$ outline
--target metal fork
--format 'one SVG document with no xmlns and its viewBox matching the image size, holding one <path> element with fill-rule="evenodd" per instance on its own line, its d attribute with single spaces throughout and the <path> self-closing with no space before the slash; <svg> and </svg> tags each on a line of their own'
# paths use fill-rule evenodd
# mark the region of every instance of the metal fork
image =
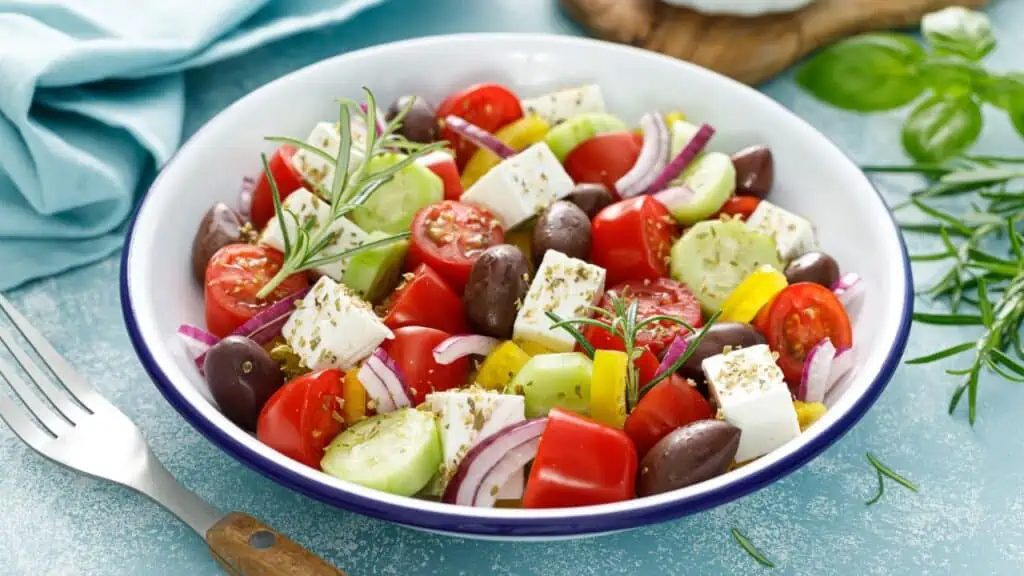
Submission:
<svg viewBox="0 0 1024 576">
<path fill-rule="evenodd" d="M 212 556 L 230 574 L 238 576 L 291 575 L 341 576 L 345 574 L 246 513 L 234 512 L 225 515 L 177 482 L 155 456 L 133 422 L 112 404 L 89 387 L 52 345 L 0 294 L 0 308 L 31 347 L 48 370 L 42 370 L 15 340 L 11 331 L 0 326 L 0 339 L 35 386 L 28 384 L 6 360 L 0 358 L 0 380 L 6 381 L 32 417 L 7 396 L 0 394 L 0 417 L 23 442 L 47 458 L 70 469 L 131 488 L 158 503 L 196 531 L 207 543 Z"/>
</svg>

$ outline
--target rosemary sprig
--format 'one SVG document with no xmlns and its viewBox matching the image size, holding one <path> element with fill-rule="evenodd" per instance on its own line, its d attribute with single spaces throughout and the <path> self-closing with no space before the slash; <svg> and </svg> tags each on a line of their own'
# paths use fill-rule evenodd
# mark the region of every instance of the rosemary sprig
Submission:
<svg viewBox="0 0 1024 576">
<path fill-rule="evenodd" d="M 266 154 L 261 158 L 273 196 L 276 215 L 282 234 L 284 246 L 284 257 L 281 269 L 258 293 L 258 297 L 265 298 L 288 277 L 296 273 L 340 261 L 361 252 L 374 249 L 409 238 L 407 231 L 347 250 L 325 256 L 321 254 L 336 241 L 338 236 L 334 223 L 366 202 L 378 189 L 419 158 L 445 146 L 444 141 L 421 146 L 410 142 L 396 133 L 411 108 L 413 101 L 385 126 L 381 134 L 377 135 L 377 108 L 374 94 L 367 88 L 363 88 L 366 95 L 366 112 L 361 111 L 357 102 L 346 99 L 339 100 L 340 112 L 339 128 L 340 142 L 337 156 L 333 157 L 326 151 L 303 141 L 284 137 L 268 137 L 269 141 L 288 143 L 314 154 L 335 167 L 329 189 L 317 184 L 314 191 L 330 204 L 329 221 L 319 223 L 312 219 L 304 226 L 298 226 L 298 215 L 283 209 L 277 184 L 269 168 Z M 352 114 L 362 119 L 366 127 L 365 157 L 360 165 L 350 175 L 350 165 L 353 147 Z M 407 155 L 399 161 L 385 168 L 371 171 L 372 160 L 398 150 L 406 151 Z M 287 225 L 289 218 L 296 224 L 291 231 Z"/>
<path fill-rule="evenodd" d="M 756 561 L 760 564 L 768 568 L 773 568 L 776 566 L 768 558 L 751 543 L 747 537 L 740 532 L 737 528 L 732 528 L 731 531 L 732 535 L 738 544 Z"/>
<path fill-rule="evenodd" d="M 866 455 L 867 460 L 876 470 L 878 477 L 878 489 L 875 495 L 869 500 L 864 503 L 868 506 L 872 505 L 878 501 L 884 493 L 884 478 L 889 478 L 913 492 L 918 492 L 918 488 L 912 482 L 889 468 L 878 460 L 869 451 Z"/>
</svg>

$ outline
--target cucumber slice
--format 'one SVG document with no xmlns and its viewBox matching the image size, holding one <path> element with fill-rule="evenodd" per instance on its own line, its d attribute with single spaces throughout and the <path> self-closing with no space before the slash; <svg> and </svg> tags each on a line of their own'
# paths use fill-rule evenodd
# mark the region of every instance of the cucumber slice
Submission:
<svg viewBox="0 0 1024 576">
<path fill-rule="evenodd" d="M 624 131 L 628 129 L 623 121 L 612 115 L 603 113 L 588 113 L 575 116 L 549 130 L 544 140 L 560 162 L 564 160 L 571 150 L 586 140 L 599 134 L 610 132 Z"/>
<path fill-rule="evenodd" d="M 397 495 L 412 496 L 426 486 L 442 464 L 442 449 L 435 415 L 427 411 L 405 408 L 400 410 L 366 419 L 345 430 L 330 443 L 321 462 L 321 467 L 324 472 L 340 479 Z"/>
<path fill-rule="evenodd" d="M 774 242 L 770 237 L 750 230 L 739 220 L 716 220 L 700 222 L 688 230 L 672 247 L 670 267 L 673 278 L 686 284 L 695 294 L 707 315 L 718 311 L 727 297 L 748 275 L 761 266 L 769 265 L 778 270 L 783 270 Z"/>
<path fill-rule="evenodd" d="M 545 417 L 553 406 L 581 413 L 586 414 L 589 406 L 590 398 L 590 387 L 593 365 L 592 361 L 581 353 L 571 352 L 569 353 L 550 353 L 533 356 L 519 371 L 510 383 L 506 391 L 511 393 L 520 394 L 525 397 L 525 414 L 527 418 Z"/>
<path fill-rule="evenodd" d="M 342 282 L 365 299 L 375 304 L 388 295 L 399 282 L 401 270 L 408 247 L 408 240 L 401 240 L 370 250 L 358 253 L 349 258 Z M 389 235 L 381 231 L 376 231 L 367 235 L 363 243 L 370 243 L 386 239 Z"/>
<path fill-rule="evenodd" d="M 427 167 L 419 163 L 412 163 L 401 170 L 389 181 L 383 185 L 361 206 L 351 213 L 350 219 L 365 231 L 370 232 L 379 230 L 390 235 L 408 231 L 415 213 L 424 206 L 443 200 L 444 182 Z M 405 158 L 405 155 L 392 153 L 378 156 L 371 161 L 368 168 L 371 172 L 377 172 L 393 166 Z"/>
<path fill-rule="evenodd" d="M 728 155 L 717 152 L 708 152 L 697 157 L 680 176 L 681 181 L 695 194 L 689 202 L 673 206 L 671 212 L 677 221 L 684 225 L 694 224 L 711 216 L 719 210 L 734 192 L 736 185 L 736 172 L 733 162 Z"/>
<path fill-rule="evenodd" d="M 670 158 L 676 157 L 698 132 L 700 127 L 684 120 L 676 120 L 670 124 L 671 143 L 670 152 Z"/>
</svg>

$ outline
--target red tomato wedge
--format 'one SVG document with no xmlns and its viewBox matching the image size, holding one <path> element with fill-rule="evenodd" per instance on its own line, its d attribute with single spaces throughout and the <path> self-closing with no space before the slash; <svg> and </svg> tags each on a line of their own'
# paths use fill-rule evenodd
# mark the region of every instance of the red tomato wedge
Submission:
<svg viewBox="0 0 1024 576">
<path fill-rule="evenodd" d="M 745 221 L 755 211 L 761 200 L 760 198 L 752 196 L 732 196 L 726 202 L 719 211 L 709 219 L 717 219 L 720 215 L 725 214 L 738 218 Z"/>
<path fill-rule="evenodd" d="M 632 441 L 622 431 L 560 408 L 553 408 L 548 415 L 548 424 L 541 438 L 537 455 L 532 465 L 522 501 L 524 508 L 542 508 L 583 506 L 623 501 L 634 497 L 638 460 Z"/>
<path fill-rule="evenodd" d="M 420 159 L 421 163 L 441 178 L 444 185 L 444 200 L 458 200 L 464 192 L 460 176 L 460 172 L 455 160 L 450 154 L 442 151 L 436 151 L 427 155 Z"/>
<path fill-rule="evenodd" d="M 296 151 L 296 147 L 289 145 L 281 145 L 268 160 L 268 167 L 273 177 L 282 201 L 289 195 L 305 185 L 303 174 L 293 165 L 292 158 Z M 261 170 L 257 183 L 253 191 L 251 214 L 254 227 L 261 230 L 275 214 L 272 190 L 266 172 Z"/>
<path fill-rule="evenodd" d="M 634 301 L 638 301 L 638 322 L 653 316 L 668 316 L 680 319 L 695 328 L 700 328 L 704 323 L 700 305 L 690 289 L 683 284 L 667 278 L 660 278 L 655 280 L 634 280 L 625 282 L 610 289 L 600 303 L 601 308 L 613 310 L 612 300 L 609 294 L 614 294 L 624 299 L 627 306 Z M 674 340 L 677 335 L 690 333 L 683 326 L 667 321 L 661 321 L 644 328 L 637 334 L 636 343 L 657 355 Z M 584 333 L 588 340 L 592 337 L 601 338 L 596 332 L 607 332 L 595 326 L 588 325 Z"/>
<path fill-rule="evenodd" d="M 284 256 L 274 249 L 261 245 L 233 244 L 222 248 L 210 259 L 205 276 L 205 313 L 207 328 L 215 336 L 224 337 L 275 302 L 309 286 L 309 277 L 303 272 L 290 276 L 265 299 L 258 298 L 257 293 L 280 271 Z"/>
<path fill-rule="evenodd" d="M 700 392 L 679 375 L 675 374 L 657 384 L 643 396 L 625 421 L 623 430 L 633 442 L 641 459 L 659 440 L 677 428 L 681 427 L 698 420 L 714 418 L 711 406 Z"/>
<path fill-rule="evenodd" d="M 406 326 L 423 326 L 440 330 L 453 334 L 463 334 L 468 332 L 462 300 L 448 285 L 441 276 L 426 264 L 420 264 L 413 273 L 408 273 L 402 284 L 396 289 L 385 304 L 386 315 L 384 322 L 391 330 Z"/>
<path fill-rule="evenodd" d="M 457 294 L 461 294 L 468 279 L 473 263 L 489 247 L 503 243 L 504 233 L 499 221 L 491 212 L 481 207 L 447 200 L 424 207 L 416 214 L 411 225 L 411 243 L 406 262 L 407 269 L 414 269 L 425 262 L 445 279 Z"/>
<path fill-rule="evenodd" d="M 497 84 L 478 84 L 451 95 L 444 100 L 437 109 L 437 118 L 443 128 L 443 119 L 450 114 L 459 117 L 493 134 L 499 129 L 523 116 L 519 98 L 507 88 Z M 456 152 L 457 164 L 461 171 L 477 149 L 476 145 L 460 136 L 449 128 L 444 128 L 442 134 L 443 139 L 448 141 Z"/>
<path fill-rule="evenodd" d="M 431 328 L 416 326 L 406 326 L 394 330 L 394 339 L 387 340 L 381 345 L 401 370 L 412 395 L 412 402 L 414 406 L 421 404 L 429 393 L 461 387 L 467 384 L 469 369 L 469 358 L 461 358 L 448 365 L 437 364 L 433 356 L 433 349 L 444 340 L 450 337 L 449 333 Z"/>
<path fill-rule="evenodd" d="M 345 375 L 339 369 L 327 369 L 300 376 L 281 387 L 266 403 L 260 413 L 257 424 L 257 439 L 289 457 L 318 470 L 326 446 L 344 427 L 341 418 L 343 399 L 342 381 Z"/>
<path fill-rule="evenodd" d="M 850 320 L 842 304 L 831 290 L 815 283 L 801 282 L 787 287 L 776 296 L 763 322 L 766 339 L 771 349 L 778 354 L 777 363 L 782 370 L 791 390 L 795 390 L 800 381 L 804 362 L 808 352 L 826 337 L 830 338 L 833 345 L 838 349 L 852 346 L 853 338 Z"/>
<path fill-rule="evenodd" d="M 615 203 L 602 210 L 592 221 L 592 237 L 591 262 L 606 269 L 606 284 L 614 285 L 631 280 L 657 279 L 668 276 L 668 264 L 671 247 L 678 234 L 675 222 L 666 208 L 651 196 L 644 195 Z"/>
<path fill-rule="evenodd" d="M 615 183 L 632 168 L 639 156 L 642 143 L 642 136 L 631 132 L 615 132 L 597 135 L 585 141 L 570 152 L 563 163 L 566 170 L 575 183 L 603 183 L 617 199 Z"/>
</svg>

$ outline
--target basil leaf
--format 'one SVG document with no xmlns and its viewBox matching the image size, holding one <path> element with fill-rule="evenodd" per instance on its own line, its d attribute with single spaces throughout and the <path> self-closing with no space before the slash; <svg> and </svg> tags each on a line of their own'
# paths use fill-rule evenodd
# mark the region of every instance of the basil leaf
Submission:
<svg viewBox="0 0 1024 576">
<path fill-rule="evenodd" d="M 1009 107 L 1008 112 L 1011 121 L 1014 127 L 1019 134 L 1024 138 L 1024 94 L 1014 100 Z"/>
<path fill-rule="evenodd" d="M 981 133 L 983 121 L 980 107 L 974 100 L 965 97 L 959 98 L 932 96 L 917 106 L 911 113 L 904 125 L 902 139 L 905 150 L 915 159 L 924 162 L 942 162 L 963 152 L 975 142 Z"/>
<path fill-rule="evenodd" d="M 992 30 L 990 21 L 984 13 L 958 6 L 954 6 L 926 15 L 922 20 L 922 32 L 927 42 L 938 52 L 956 54 L 972 60 L 980 60 L 996 47 L 996 39 Z"/>
<path fill-rule="evenodd" d="M 978 82 L 976 89 L 980 97 L 986 102 L 1005 110 L 1010 110 L 1014 101 L 1018 99 L 1024 99 L 1024 73 L 1018 72 L 1012 72 L 1004 75 L 990 75 Z"/>
<path fill-rule="evenodd" d="M 927 59 L 919 65 L 919 72 L 922 82 L 935 93 L 951 96 L 966 96 L 976 91 L 976 87 L 987 81 L 988 75 L 984 68 L 976 63 L 949 56 L 940 56 Z"/>
<path fill-rule="evenodd" d="M 917 73 L 917 65 L 925 59 L 925 51 L 910 37 L 893 34 L 868 34 L 847 39 L 824 49 L 811 59 L 797 72 L 796 81 L 802 88 L 821 100 L 839 108 L 863 112 L 890 110 L 901 107 L 918 98 L 925 88 Z"/>
</svg>

